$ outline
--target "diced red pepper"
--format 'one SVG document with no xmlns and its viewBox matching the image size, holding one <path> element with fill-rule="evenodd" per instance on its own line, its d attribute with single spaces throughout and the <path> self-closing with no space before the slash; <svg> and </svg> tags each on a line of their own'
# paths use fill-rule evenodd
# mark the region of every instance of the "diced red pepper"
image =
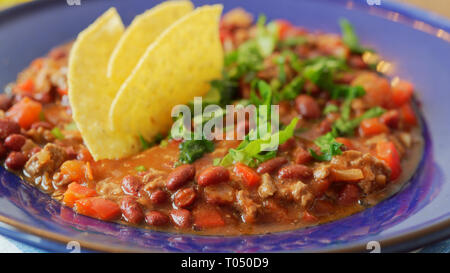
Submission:
<svg viewBox="0 0 450 273">
<path fill-rule="evenodd" d="M 77 212 L 81 214 L 102 220 L 109 221 L 114 220 L 120 217 L 121 213 L 120 207 L 114 202 L 100 197 L 88 197 L 90 198 L 81 199 L 76 201 L 74 206 Z"/>
<path fill-rule="evenodd" d="M 58 94 L 62 95 L 60 96 L 68 95 L 68 89 L 63 89 L 58 87 L 57 90 Z"/>
<path fill-rule="evenodd" d="M 27 129 L 35 122 L 39 120 L 39 116 L 42 110 L 42 106 L 41 103 L 34 101 L 27 97 L 24 97 L 22 100 L 15 104 L 6 112 L 6 116 L 10 119 L 18 123 L 22 128 Z"/>
<path fill-rule="evenodd" d="M 400 110 L 401 112 L 402 117 L 405 123 L 406 123 L 413 126 L 417 124 L 417 119 L 414 111 L 410 103 L 403 105 Z"/>
<path fill-rule="evenodd" d="M 225 222 L 223 218 L 219 212 L 215 209 L 210 207 L 199 207 L 198 209 L 194 210 L 194 224 L 196 227 L 203 228 L 211 228 L 223 226 L 225 225 Z"/>
<path fill-rule="evenodd" d="M 293 27 L 291 23 L 286 20 L 281 19 L 277 19 L 279 20 L 276 20 L 276 25 L 277 23 L 278 29 L 279 39 L 283 39 L 286 37 L 286 33 Z"/>
<path fill-rule="evenodd" d="M 23 82 L 20 83 L 16 86 L 22 91 L 24 91 L 28 93 L 32 93 L 34 90 L 34 80 L 31 78 L 29 78 Z"/>
<path fill-rule="evenodd" d="M 70 207 L 73 207 L 74 203 L 78 200 L 90 197 L 93 197 L 97 195 L 96 191 L 94 190 L 79 184 L 76 182 L 71 182 L 73 183 L 69 184 L 67 189 L 65 193 L 64 194 L 63 200 L 64 204 Z"/>
<path fill-rule="evenodd" d="M 371 136 L 383 133 L 385 133 L 389 132 L 389 128 L 384 124 L 377 118 L 369 118 L 371 119 L 366 119 L 362 121 L 360 125 L 359 130 L 361 136 Z"/>
<path fill-rule="evenodd" d="M 236 165 L 235 163 L 234 171 L 238 176 L 242 178 L 243 182 L 245 183 L 247 187 L 255 187 L 260 185 L 261 178 L 260 176 L 256 171 L 242 163 L 237 163 Z"/>
<path fill-rule="evenodd" d="M 384 161 L 388 166 L 391 170 L 391 172 L 390 179 L 393 180 L 397 179 L 400 175 L 402 171 L 400 159 L 398 152 L 393 142 L 388 141 L 390 142 L 378 142 L 376 146 L 376 155 L 379 159 Z"/>
<path fill-rule="evenodd" d="M 68 176 L 71 181 L 74 181 L 79 182 L 89 180 L 93 180 L 93 174 L 89 162 L 85 162 L 77 160 L 68 160 L 63 163 L 60 169 L 61 173 L 64 175 Z"/>
<path fill-rule="evenodd" d="M 392 91 L 392 98 L 394 102 L 397 106 L 401 106 L 409 101 L 413 94 L 414 88 L 413 84 L 409 82 L 405 81 L 398 81 L 393 85 L 391 89 Z"/>
<path fill-rule="evenodd" d="M 344 145 L 349 149 L 353 149 L 353 145 L 351 140 L 347 138 L 342 137 L 338 137 L 334 140 L 337 140 L 335 141 Z"/>
</svg>

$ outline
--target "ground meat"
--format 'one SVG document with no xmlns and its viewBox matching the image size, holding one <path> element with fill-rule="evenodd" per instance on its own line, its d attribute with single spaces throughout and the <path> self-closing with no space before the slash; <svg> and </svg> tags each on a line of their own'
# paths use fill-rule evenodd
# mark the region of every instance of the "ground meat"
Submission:
<svg viewBox="0 0 450 273">
<path fill-rule="evenodd" d="M 211 185 L 204 188 L 204 191 L 205 197 L 208 203 L 215 204 L 224 205 L 233 203 L 235 196 L 235 190 L 230 185 L 222 183 L 215 185 Z"/>
<path fill-rule="evenodd" d="M 25 171 L 29 176 L 34 177 L 39 176 L 45 173 L 53 174 L 65 160 L 66 154 L 65 150 L 63 147 L 50 143 L 49 143 L 40 151 L 32 156 L 27 162 L 25 166 Z"/>
<path fill-rule="evenodd" d="M 256 219 L 260 206 L 256 202 L 251 199 L 246 191 L 242 190 L 241 190 L 237 192 L 236 197 L 237 202 L 236 203 L 238 209 L 242 214 L 242 218 L 245 223 L 253 223 L 257 220 Z"/>
<path fill-rule="evenodd" d="M 286 183 L 279 185 L 278 190 L 280 196 L 285 199 L 289 201 L 294 201 L 298 203 L 303 207 L 305 207 L 309 205 L 313 200 L 314 196 L 310 193 L 306 184 L 300 181 L 296 181 L 298 182 Z"/>
<path fill-rule="evenodd" d="M 370 193 L 384 186 L 387 181 L 387 179 L 390 175 L 390 169 L 386 166 L 384 162 L 380 160 L 368 153 L 364 153 L 354 150 L 344 151 L 342 155 L 336 156 L 328 163 L 321 163 L 315 168 L 314 173 L 315 179 L 333 179 L 330 175 L 334 170 L 359 169 L 363 172 L 363 178 L 359 180 L 358 184 L 366 194 Z"/>
<path fill-rule="evenodd" d="M 273 196 L 277 189 L 276 188 L 269 174 L 266 173 L 262 175 L 262 182 L 258 189 L 258 193 L 260 196 L 260 197 L 264 199 L 268 197 Z"/>
</svg>

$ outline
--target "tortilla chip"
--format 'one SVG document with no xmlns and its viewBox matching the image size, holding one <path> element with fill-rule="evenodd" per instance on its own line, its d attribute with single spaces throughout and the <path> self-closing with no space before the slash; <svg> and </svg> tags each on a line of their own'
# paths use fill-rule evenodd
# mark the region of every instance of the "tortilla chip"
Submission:
<svg viewBox="0 0 450 273">
<path fill-rule="evenodd" d="M 219 20 L 223 5 L 211 5 L 198 8 L 171 25 L 146 51 L 129 77 L 125 80 L 112 104 L 109 113 L 111 128 L 121 132 L 129 132 L 135 137 L 141 135 L 147 140 L 151 140 L 159 133 L 166 133 L 172 124 L 171 111 L 173 107 L 179 104 L 186 104 L 196 96 L 204 96 L 210 88 L 209 82 L 214 79 L 220 78 L 223 65 L 223 51 L 219 36 Z"/>
<path fill-rule="evenodd" d="M 114 81 L 122 83 L 129 75 L 138 62 L 140 58 L 151 43 L 157 39 L 161 33 L 177 20 L 193 10 L 193 4 L 189 1 L 169 1 L 160 4 L 149 10 L 135 17 L 129 27 L 128 27 L 118 43 L 112 54 L 108 65 L 107 76 Z"/>
<path fill-rule="evenodd" d="M 68 82 L 69 88 L 69 98 L 73 114 L 73 118 L 80 131 L 85 143 L 95 160 L 106 158 L 117 158 L 129 155 L 139 151 L 139 141 L 129 135 L 111 131 L 108 125 L 108 112 L 112 102 L 116 95 L 119 86 L 112 83 L 106 76 L 107 65 L 112 52 L 124 31 L 124 26 L 115 8 L 111 8 L 79 34 L 70 53 L 69 60 Z"/>
</svg>

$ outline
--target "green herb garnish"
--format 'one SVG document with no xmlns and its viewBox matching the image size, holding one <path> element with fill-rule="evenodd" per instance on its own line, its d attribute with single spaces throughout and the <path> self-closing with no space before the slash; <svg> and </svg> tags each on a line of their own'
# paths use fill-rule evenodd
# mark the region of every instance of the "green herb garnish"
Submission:
<svg viewBox="0 0 450 273">
<path fill-rule="evenodd" d="M 54 127 L 51 131 L 51 132 L 55 138 L 60 139 L 64 139 L 65 137 L 64 135 L 58 127 Z"/>
<path fill-rule="evenodd" d="M 336 142 L 335 138 L 331 132 L 317 138 L 314 142 L 320 149 L 321 153 L 319 156 L 314 150 L 310 149 L 309 150 L 311 154 L 316 160 L 321 161 L 327 161 L 331 160 L 333 156 L 342 154 L 342 152 L 340 148 L 343 144 Z"/>
<path fill-rule="evenodd" d="M 230 149 L 227 155 L 221 160 L 220 165 L 224 166 L 228 166 L 236 162 L 240 162 L 252 167 L 257 165 L 263 162 L 276 156 L 276 147 L 270 147 L 273 143 L 277 146 L 286 142 L 290 138 L 294 135 L 295 128 L 299 118 L 294 118 L 288 126 L 284 129 L 274 134 L 269 134 L 261 138 L 251 141 L 247 138 L 235 149 Z M 276 140 L 278 137 L 278 143 Z"/>
<path fill-rule="evenodd" d="M 352 52 L 361 54 L 362 53 L 366 51 L 372 51 L 374 50 L 370 49 L 360 46 L 359 40 L 355 32 L 353 27 L 350 22 L 346 19 L 340 19 L 340 21 L 339 22 L 342 34 L 342 38 L 343 42 L 347 45 Z"/>
<path fill-rule="evenodd" d="M 143 172 L 147 170 L 145 166 L 141 165 L 139 166 L 138 166 L 134 169 L 139 172 Z"/>
<path fill-rule="evenodd" d="M 179 147 L 180 151 L 179 158 L 179 162 L 185 164 L 189 164 L 200 158 L 206 153 L 212 152 L 214 149 L 214 143 L 209 140 L 204 139 L 200 140 L 186 140 L 181 143 L 180 143 Z"/>
</svg>

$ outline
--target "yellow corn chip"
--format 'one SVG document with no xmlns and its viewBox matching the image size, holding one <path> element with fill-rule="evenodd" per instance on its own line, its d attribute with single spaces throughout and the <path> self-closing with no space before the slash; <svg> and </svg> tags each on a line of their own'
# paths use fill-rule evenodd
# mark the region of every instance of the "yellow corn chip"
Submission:
<svg viewBox="0 0 450 273">
<path fill-rule="evenodd" d="M 211 5 L 198 8 L 171 25 L 146 51 L 130 75 L 122 85 L 113 102 L 109 114 L 112 129 L 122 132 L 129 132 L 135 137 L 142 135 L 145 139 L 150 140 L 159 133 L 164 133 L 169 130 L 172 122 L 171 111 L 175 105 L 188 103 L 196 96 L 203 96 L 210 87 L 209 81 L 220 77 L 223 64 L 223 52 L 219 37 L 219 20 L 223 5 Z"/>
<path fill-rule="evenodd" d="M 106 76 L 107 65 L 112 52 L 124 31 L 124 26 L 115 8 L 110 8 L 92 24 L 79 34 L 70 53 L 68 77 L 69 91 L 69 98 L 73 114 L 73 118 L 80 131 L 85 143 L 95 160 L 106 158 L 117 158 L 132 154 L 138 151 L 140 147 L 137 139 L 132 137 L 128 134 L 123 134 L 109 130 L 108 121 L 108 112 L 119 86 L 111 83 Z"/>
<path fill-rule="evenodd" d="M 113 52 L 109 61 L 107 73 L 108 77 L 113 81 L 121 83 L 125 80 L 136 65 L 142 55 L 151 43 L 158 38 L 161 33 L 177 20 L 193 10 L 193 4 L 189 1 L 169 1 L 160 4 L 149 10 L 135 17 L 121 38 Z"/>
</svg>

